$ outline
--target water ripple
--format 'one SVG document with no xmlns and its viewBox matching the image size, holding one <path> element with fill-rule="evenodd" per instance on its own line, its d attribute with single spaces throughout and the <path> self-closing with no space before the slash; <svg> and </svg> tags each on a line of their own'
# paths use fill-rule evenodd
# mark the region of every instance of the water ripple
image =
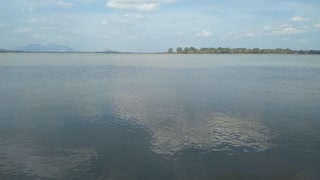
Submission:
<svg viewBox="0 0 320 180">
<path fill-rule="evenodd" d="M 22 133 L 21 135 L 18 135 L 4 139 L 0 139 L 0 172 L 11 175 L 21 175 L 42 178 L 51 178 L 58 179 L 64 177 L 70 171 L 75 169 L 82 164 L 88 162 L 97 155 L 93 149 L 85 147 L 80 147 L 76 149 L 67 149 L 59 150 L 54 153 L 50 149 L 46 150 L 48 153 L 43 152 L 43 147 L 37 147 L 33 142 L 31 137 Z"/>
</svg>

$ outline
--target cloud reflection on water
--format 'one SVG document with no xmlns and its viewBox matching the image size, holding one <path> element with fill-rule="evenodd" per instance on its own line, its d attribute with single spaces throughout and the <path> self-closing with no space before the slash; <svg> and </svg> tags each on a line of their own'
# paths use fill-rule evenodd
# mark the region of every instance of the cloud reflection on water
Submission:
<svg viewBox="0 0 320 180">
<path fill-rule="evenodd" d="M 29 136 L 25 134 L 21 134 L 7 138 L 0 138 L 0 155 L 1 159 L 0 164 L 0 171 L 6 174 L 17 175 L 23 175 L 31 177 L 52 178 L 57 178 L 59 179 L 65 177 L 66 174 L 70 173 L 69 171 L 76 170 L 78 166 L 84 163 L 89 162 L 91 159 L 96 157 L 97 153 L 93 149 L 85 147 L 74 148 L 70 149 L 62 149 L 53 156 L 49 153 L 53 149 L 49 149 L 42 145 L 38 146 L 34 143 L 33 137 Z"/>
<path fill-rule="evenodd" d="M 114 110 L 117 115 L 123 119 L 134 119 L 136 123 L 148 130 L 152 136 L 152 145 L 151 149 L 158 154 L 172 156 L 186 148 L 197 148 L 205 150 L 218 151 L 228 151 L 232 152 L 232 148 L 241 148 L 245 151 L 264 151 L 268 149 L 273 145 L 270 142 L 270 132 L 266 126 L 260 122 L 258 118 L 252 115 L 241 115 L 220 113 L 213 110 L 207 110 L 191 106 L 193 105 L 182 104 L 172 99 L 158 99 L 153 96 L 149 96 L 148 93 L 143 95 L 138 95 L 132 92 L 132 96 L 122 96 L 120 92 L 119 96 L 114 96 Z M 190 105 L 193 111 L 188 111 Z"/>
</svg>

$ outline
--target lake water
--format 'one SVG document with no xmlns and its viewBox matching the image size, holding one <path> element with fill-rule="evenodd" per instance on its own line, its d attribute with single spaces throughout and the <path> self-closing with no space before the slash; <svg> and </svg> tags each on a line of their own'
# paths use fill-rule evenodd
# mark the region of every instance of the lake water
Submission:
<svg viewBox="0 0 320 180">
<path fill-rule="evenodd" d="M 196 55 L 80 54 L 30 54 L 0 54 L 0 179 L 108 179 L 112 180 L 131 179 L 229 179 L 269 179 L 316 180 L 320 179 L 320 56 L 298 55 Z"/>
</svg>

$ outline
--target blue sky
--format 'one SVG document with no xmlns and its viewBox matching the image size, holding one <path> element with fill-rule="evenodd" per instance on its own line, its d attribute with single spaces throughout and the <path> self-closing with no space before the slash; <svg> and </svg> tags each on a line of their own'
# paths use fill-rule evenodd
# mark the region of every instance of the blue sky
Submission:
<svg viewBox="0 0 320 180">
<path fill-rule="evenodd" d="M 69 46 L 78 50 L 95 51 L 109 49 L 121 51 L 147 52 L 160 51 L 165 51 L 170 47 L 194 47 L 198 48 L 205 47 L 285 48 L 298 49 L 320 49 L 320 0 L 314 0 L 226 0 L 222 1 L 214 0 L 11 0 L 1 2 L 0 11 L 0 48 L 10 49 L 32 43 L 46 44 L 55 43 Z"/>
</svg>

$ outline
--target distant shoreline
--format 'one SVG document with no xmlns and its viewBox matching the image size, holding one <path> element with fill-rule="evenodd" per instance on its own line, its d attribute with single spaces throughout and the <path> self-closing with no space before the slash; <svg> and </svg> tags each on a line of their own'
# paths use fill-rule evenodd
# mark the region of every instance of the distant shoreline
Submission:
<svg viewBox="0 0 320 180">
<path fill-rule="evenodd" d="M 262 54 L 266 55 L 270 54 L 270 55 L 274 54 L 275 55 L 318 55 L 320 54 L 320 50 L 301 50 L 279 49 L 281 48 L 273 49 L 263 49 L 255 48 L 251 49 L 241 48 L 205 48 L 197 49 L 192 47 L 188 48 L 187 47 L 183 49 L 179 47 L 175 51 L 171 48 L 168 49 L 167 52 L 130 52 L 108 51 L 32 51 L 12 50 L 0 49 L 0 53 L 63 53 L 67 54 L 76 53 L 85 53 L 108 54 L 169 54 L 176 55 L 183 54 L 181 55 L 200 54 L 216 54 L 220 55 L 227 54 L 232 54 L 241 55 L 239 54 L 256 55 Z"/>
<path fill-rule="evenodd" d="M 5 52 L 0 52 L 0 54 L 50 54 L 48 53 L 53 54 L 148 54 L 175 55 L 320 55 L 320 53 L 293 53 L 289 54 L 279 53 L 179 53 L 173 52 L 175 53 L 159 52 L 29 52 L 21 51 L 23 52 L 17 51 L 7 51 Z"/>
<path fill-rule="evenodd" d="M 244 48 L 221 48 L 223 47 L 215 48 L 202 48 L 198 49 L 193 47 L 186 47 L 184 48 L 178 47 L 175 52 L 172 47 L 167 50 L 167 53 L 172 54 L 320 54 L 320 50 L 292 50 L 287 48 L 285 49 L 280 48 L 272 49 L 266 49 L 254 48 L 250 49 Z"/>
</svg>

